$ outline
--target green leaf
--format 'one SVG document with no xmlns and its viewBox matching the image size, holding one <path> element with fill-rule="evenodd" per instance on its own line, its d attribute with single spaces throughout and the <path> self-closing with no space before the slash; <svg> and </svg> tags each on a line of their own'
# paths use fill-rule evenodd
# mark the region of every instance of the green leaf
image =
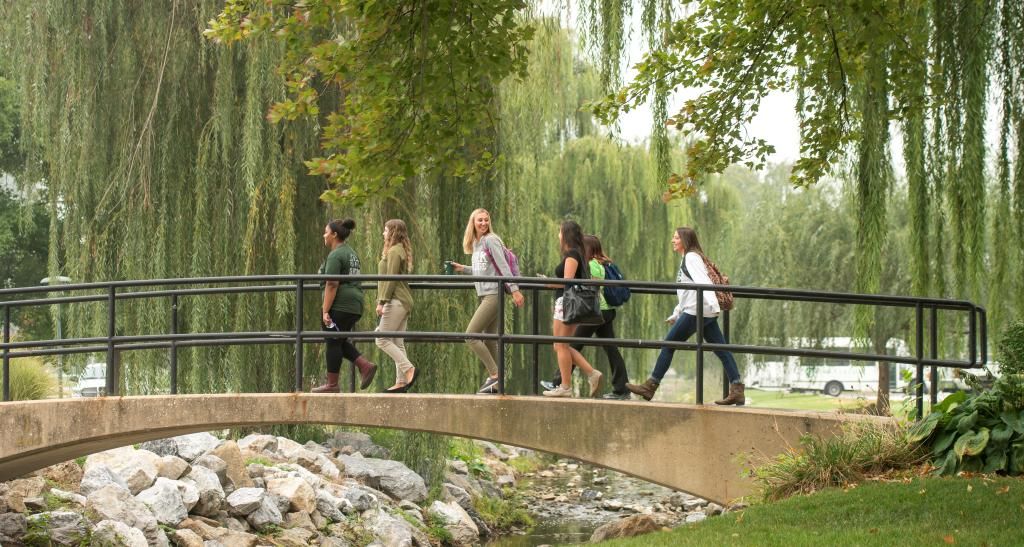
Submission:
<svg viewBox="0 0 1024 547">
<path fill-rule="evenodd" d="M 933 413 L 928 415 L 925 419 L 918 421 L 908 432 L 908 441 L 912 443 L 920 442 L 930 437 L 933 433 L 942 416 L 940 413 Z"/>
<path fill-rule="evenodd" d="M 967 393 L 963 391 L 959 391 L 948 396 L 932 408 L 932 412 L 947 413 L 961 403 L 967 398 Z"/>
<path fill-rule="evenodd" d="M 966 456 L 975 456 L 981 453 L 985 448 L 988 442 L 990 434 L 988 428 L 983 428 L 979 431 L 975 432 L 970 432 L 960 437 L 954 444 L 954 451 L 961 460 Z"/>
<path fill-rule="evenodd" d="M 1006 450 L 1002 449 L 999 449 L 986 456 L 983 471 L 987 473 L 993 473 L 1004 470 L 1007 465 L 1008 459 Z"/>
<path fill-rule="evenodd" d="M 1005 443 L 1009 441 L 1015 431 L 1004 423 L 1000 423 L 993 428 L 991 434 L 991 439 L 993 443 Z"/>
<path fill-rule="evenodd" d="M 1005 410 L 1000 417 L 1002 421 L 1019 434 L 1024 434 L 1024 409 L 1018 411 L 1010 409 L 1012 410 Z"/>
<path fill-rule="evenodd" d="M 942 463 L 935 471 L 935 475 L 946 476 L 952 475 L 957 471 L 958 458 L 954 451 L 949 451 L 942 462 Z"/>
<path fill-rule="evenodd" d="M 978 412 L 976 409 L 974 412 L 961 418 L 957 424 L 957 433 L 964 434 L 972 430 L 978 420 Z"/>
<path fill-rule="evenodd" d="M 1009 473 L 1014 475 L 1024 473 L 1024 443 L 1014 443 L 1010 452 Z"/>
<path fill-rule="evenodd" d="M 935 437 L 933 444 L 933 454 L 937 457 L 941 455 L 951 447 L 957 435 L 956 431 L 945 431 Z"/>
</svg>

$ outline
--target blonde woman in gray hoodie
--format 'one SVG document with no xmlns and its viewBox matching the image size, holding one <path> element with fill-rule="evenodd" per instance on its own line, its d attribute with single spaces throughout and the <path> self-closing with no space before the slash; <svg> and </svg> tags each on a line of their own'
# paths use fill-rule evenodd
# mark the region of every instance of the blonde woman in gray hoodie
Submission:
<svg viewBox="0 0 1024 547">
<path fill-rule="evenodd" d="M 472 255 L 471 266 L 452 262 L 453 270 L 462 273 L 470 273 L 474 276 L 511 276 L 511 270 L 505 258 L 504 245 L 500 238 L 491 231 L 491 219 L 488 211 L 482 208 L 474 210 L 471 214 L 464 234 L 463 247 L 465 253 Z M 475 287 L 478 298 L 478 306 L 466 330 L 467 333 L 486 333 L 497 334 L 498 328 L 499 292 L 501 288 L 501 282 L 476 282 Z M 465 341 L 485 366 L 488 376 L 476 393 L 480 394 L 498 394 L 497 342 L 493 340 L 471 340 Z M 507 283 L 515 307 L 522 307 L 525 299 L 515 283 Z"/>
</svg>

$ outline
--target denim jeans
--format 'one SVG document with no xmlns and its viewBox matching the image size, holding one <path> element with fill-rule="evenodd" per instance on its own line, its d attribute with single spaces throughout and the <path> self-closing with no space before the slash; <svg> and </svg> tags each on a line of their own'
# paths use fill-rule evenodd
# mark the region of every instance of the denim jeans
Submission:
<svg viewBox="0 0 1024 547">
<path fill-rule="evenodd" d="M 683 313 L 675 322 L 665 338 L 666 341 L 683 342 L 690 338 L 696 331 L 697 320 L 696 316 Z M 660 383 L 671 364 L 676 349 L 670 348 L 662 348 L 651 376 L 654 381 Z M 723 350 L 716 350 L 715 354 L 721 361 L 730 383 L 740 383 L 741 381 L 736 362 L 731 352 Z M 703 332 L 705 341 L 712 343 L 727 343 L 717 323 L 717 317 L 704 318 L 704 327 Z"/>
</svg>

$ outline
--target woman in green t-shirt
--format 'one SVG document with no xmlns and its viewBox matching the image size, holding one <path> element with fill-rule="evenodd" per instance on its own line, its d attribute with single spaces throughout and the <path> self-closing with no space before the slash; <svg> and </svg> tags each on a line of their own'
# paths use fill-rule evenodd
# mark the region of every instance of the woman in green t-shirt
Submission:
<svg viewBox="0 0 1024 547">
<path fill-rule="evenodd" d="M 343 282 L 329 279 L 324 286 L 321 318 L 324 330 L 339 332 L 351 332 L 363 313 L 363 292 L 358 282 L 353 281 Z M 357 275 L 361 274 L 359 257 L 346 242 L 356 225 L 353 219 L 333 220 L 326 225 L 323 236 L 324 243 L 331 251 L 318 272 L 322 275 Z M 372 381 L 377 367 L 365 358 L 346 337 L 328 337 L 326 343 L 327 378 L 325 384 L 311 390 L 316 393 L 336 393 L 340 391 L 338 380 L 342 358 L 349 359 L 359 371 L 361 379 L 360 389 L 366 389 Z"/>
<path fill-rule="evenodd" d="M 380 320 L 377 331 L 405 332 L 413 305 L 412 293 L 407 281 L 389 281 L 378 282 L 376 313 Z M 412 272 L 412 250 L 406 224 L 400 218 L 386 221 L 383 234 L 384 242 L 378 273 L 385 275 L 398 275 Z M 418 374 L 418 369 L 412 365 L 407 355 L 403 339 L 399 338 L 376 338 L 375 343 L 396 362 L 396 380 L 394 385 L 384 391 L 388 393 L 402 393 L 407 391 L 413 386 Z"/>
</svg>

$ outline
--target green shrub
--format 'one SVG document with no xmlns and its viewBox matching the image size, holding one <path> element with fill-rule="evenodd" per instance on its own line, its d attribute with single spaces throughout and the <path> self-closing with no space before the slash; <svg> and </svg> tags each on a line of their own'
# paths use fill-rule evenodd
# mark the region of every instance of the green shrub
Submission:
<svg viewBox="0 0 1024 547">
<path fill-rule="evenodd" d="M 56 395 L 57 381 L 51 369 L 39 358 L 17 358 L 10 361 L 10 392 L 12 400 L 33 400 L 44 399 Z"/>
<path fill-rule="evenodd" d="M 506 490 L 506 497 L 502 498 L 483 496 L 472 498 L 473 505 L 483 521 L 494 531 L 505 532 L 517 527 L 524 528 L 531 528 L 535 525 L 533 519 L 523 507 L 522 498 L 511 490 Z"/>
<path fill-rule="evenodd" d="M 903 426 L 885 422 L 859 421 L 845 424 L 839 434 L 830 438 L 820 438 L 805 434 L 800 440 L 801 449 L 777 456 L 754 468 L 754 475 L 763 501 L 774 501 L 794 495 L 811 493 L 821 489 L 855 483 L 871 476 L 884 474 L 896 470 L 905 470 L 925 461 L 927 453 L 916 444 L 908 442 Z"/>
<path fill-rule="evenodd" d="M 1011 323 L 1009 327 L 1005 330 L 998 344 L 997 348 L 1001 371 L 1005 374 L 1019 374 L 1024 373 L 1024 320 L 1018 320 Z"/>
<path fill-rule="evenodd" d="M 937 475 L 951 475 L 961 471 L 969 471 L 1018 475 L 1024 473 L 1024 322 L 1016 321 L 1005 331 L 998 345 L 1001 374 L 989 389 L 970 394 L 960 392 L 950 396 L 934 407 L 929 415 L 910 430 L 908 438 L 930 448 Z"/>
</svg>

